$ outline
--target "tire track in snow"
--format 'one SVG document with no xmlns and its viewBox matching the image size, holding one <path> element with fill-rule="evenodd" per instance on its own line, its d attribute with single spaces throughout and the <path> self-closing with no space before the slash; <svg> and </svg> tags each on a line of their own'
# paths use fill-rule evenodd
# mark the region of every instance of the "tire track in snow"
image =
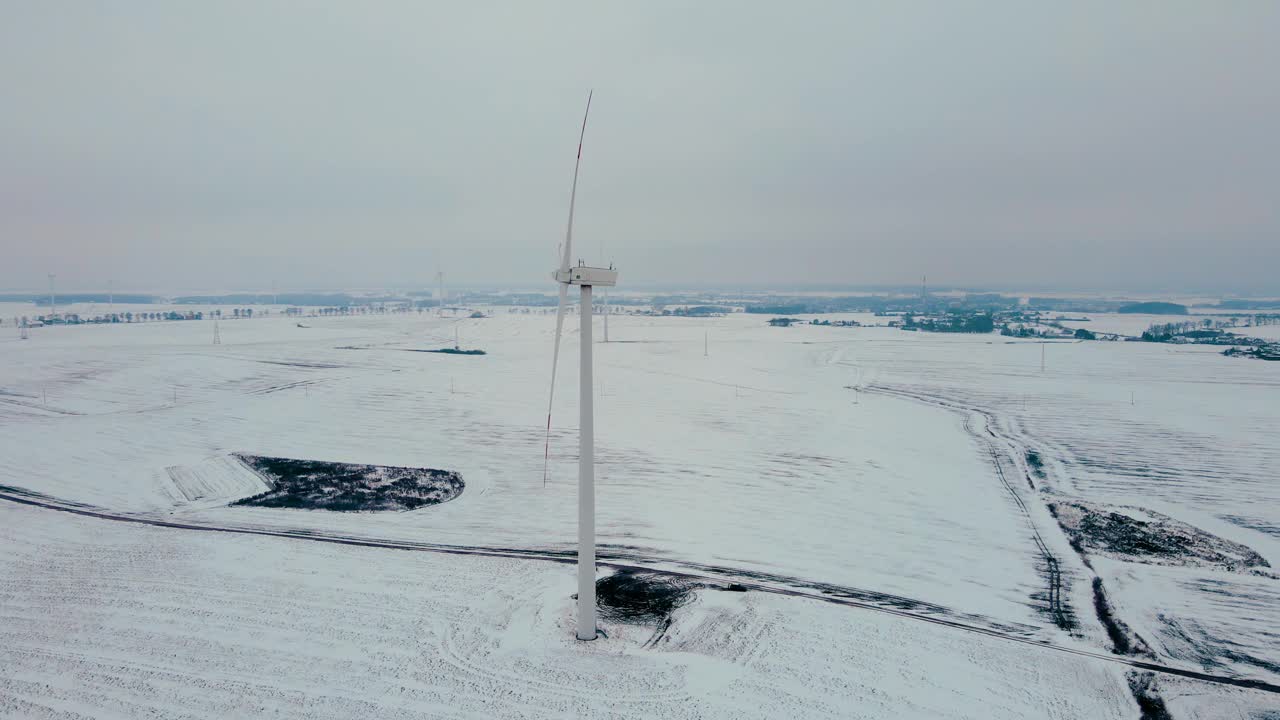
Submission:
<svg viewBox="0 0 1280 720">
<path fill-rule="evenodd" d="M 600 560 L 596 565 L 618 570 L 643 570 L 678 578 L 716 584 L 735 583 L 750 590 L 818 601 L 877 612 L 1055 652 L 1070 654 L 1153 672 L 1222 685 L 1258 690 L 1280 695 L 1280 685 L 1258 680 L 1217 675 L 1071 647 L 949 618 L 901 609 L 851 597 L 836 586 L 815 583 L 807 587 L 782 586 L 748 577 L 767 578 L 771 576 L 746 571 L 730 576 L 683 571 L 643 564 L 646 559 L 636 558 L 627 563 L 628 555 L 618 555 L 616 560 Z M 64 504 L 50 498 L 16 488 L 0 486 L 0 499 L 13 503 L 103 520 L 182 530 L 263 536 L 371 548 L 508 558 L 569 564 L 576 563 L 576 552 L 556 551 L 474 546 L 422 544 L 382 541 L 304 531 L 289 531 L 228 527 L 177 522 L 148 517 L 123 515 Z M 848 588 L 850 592 L 869 593 Z M 898 596 L 881 595 L 887 599 Z"/>
<path fill-rule="evenodd" d="M 963 413 L 966 432 L 983 444 L 989 455 L 997 476 L 1019 509 L 1032 533 L 1032 537 L 1045 568 L 1047 579 L 1046 600 L 1049 614 L 1057 627 L 1066 631 L 1076 627 L 1074 613 L 1063 600 L 1062 586 L 1063 579 L 1059 560 L 1046 544 L 1021 495 L 1007 477 L 995 441 L 999 437 L 993 429 L 994 417 L 985 411 L 956 404 L 934 396 L 890 387 L 873 385 L 864 389 L 869 392 L 912 400 L 941 407 Z M 984 420 L 986 436 L 975 430 L 972 425 L 973 415 L 981 416 Z"/>
<path fill-rule="evenodd" d="M 450 625 L 442 628 L 440 648 L 444 662 L 463 673 L 482 678 L 497 679 L 515 686 L 534 689 L 540 692 L 567 698 L 587 701 L 597 697 L 596 691 L 589 688 L 582 689 L 548 680 L 526 677 L 514 672 L 505 672 L 491 665 L 486 665 L 464 649 L 459 641 L 461 637 L 457 627 Z M 609 702 L 622 704 L 677 703 L 688 701 L 694 696 L 687 686 L 681 684 L 677 687 L 661 688 L 645 693 L 610 693 Z"/>
</svg>

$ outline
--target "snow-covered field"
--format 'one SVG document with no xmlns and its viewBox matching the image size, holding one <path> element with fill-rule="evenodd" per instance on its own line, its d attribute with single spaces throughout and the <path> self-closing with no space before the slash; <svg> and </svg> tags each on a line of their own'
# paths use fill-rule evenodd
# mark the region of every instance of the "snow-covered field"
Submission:
<svg viewBox="0 0 1280 720">
<path fill-rule="evenodd" d="M 330 546 L 300 541 L 189 533 L 67 517 L 48 523 L 48 511 L 0 506 L 0 540 L 10 549 L 0 561 L 7 581 L 0 594 L 0 715 L 15 717 L 678 717 L 852 717 L 1125 718 L 1133 715 L 1122 675 L 1107 664 L 817 602 L 752 593 L 705 592 L 679 612 L 665 642 L 657 649 L 641 648 L 649 633 L 622 626 L 588 646 L 572 639 L 571 566 Z"/>
<path fill-rule="evenodd" d="M 1101 313 L 1064 313 L 1063 315 L 1074 317 L 1087 317 L 1088 321 L 1072 320 L 1063 321 L 1061 325 L 1073 329 L 1083 328 L 1098 333 L 1115 334 L 1132 337 L 1137 337 L 1153 325 L 1203 320 L 1210 317 L 1217 320 L 1226 320 L 1230 313 L 1226 311 L 1215 312 L 1199 311 L 1185 316 L 1171 315 Z M 1280 325 L 1251 325 L 1228 329 L 1233 333 L 1245 337 L 1280 338 Z M 1274 314 L 1274 311 L 1248 311 L 1241 314 Z"/>
<path fill-rule="evenodd" d="M 1044 506 L 1056 496 L 1146 508 L 1247 546 L 1280 567 L 1280 381 L 1275 364 L 1224 358 L 1211 348 L 1102 342 L 1048 344 L 1040 372 L 1041 344 L 990 336 L 942 336 L 880 328 L 766 327 L 767 316 L 738 314 L 713 320 L 612 316 L 609 343 L 597 345 L 598 534 L 602 558 L 826 596 L 858 598 L 861 608 L 772 593 L 701 591 L 655 646 L 632 627 L 585 648 L 570 638 L 572 567 L 542 560 L 447 555 L 122 523 L 0 502 L 5 555 L 0 558 L 0 713 L 132 717 L 144 714 L 334 716 L 552 716 L 615 713 L 622 716 L 1137 717 L 1123 665 L 1069 651 L 1109 654 L 1108 635 L 1094 612 L 1091 578 L 1100 577 L 1119 616 L 1171 667 L 1280 684 L 1280 583 L 1274 576 L 1079 557 Z M 120 517 L 388 543 L 527 551 L 555 558 L 575 546 L 577 323 L 567 322 L 547 484 L 542 481 L 543 433 L 553 317 L 494 309 L 492 318 L 456 320 L 417 314 L 334 318 L 223 320 L 215 347 L 212 321 L 37 328 L 26 342 L 0 328 L 0 484 Z M 456 500 L 412 512 L 357 514 L 226 506 L 262 488 L 230 455 L 234 453 L 460 471 L 468 485 Z M 1280 695 L 1164 675 L 1158 687 L 1175 717 L 1232 717 L 1279 705 Z M 463 346 L 485 349 L 484 357 L 405 352 L 452 345 L 455 325 Z M 1026 450 L 1043 455 L 1046 475 L 1027 482 Z"/>
</svg>

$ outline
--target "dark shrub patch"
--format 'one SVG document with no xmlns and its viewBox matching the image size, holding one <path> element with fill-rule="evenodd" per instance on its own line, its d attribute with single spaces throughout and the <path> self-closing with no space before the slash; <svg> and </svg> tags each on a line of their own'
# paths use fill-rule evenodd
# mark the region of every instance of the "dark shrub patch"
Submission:
<svg viewBox="0 0 1280 720">
<path fill-rule="evenodd" d="M 1150 672 L 1132 672 L 1127 675 L 1127 681 L 1140 710 L 1140 720 L 1172 720 L 1172 716 L 1167 709 L 1163 700 L 1158 693 L 1155 674 Z"/>
<path fill-rule="evenodd" d="M 1033 474 L 1044 479 L 1045 476 L 1043 460 L 1038 452 L 1033 450 L 1028 450 L 1025 455 L 1027 463 Z"/>
<path fill-rule="evenodd" d="M 1138 508 L 1100 506 L 1082 502 L 1058 502 L 1051 510 L 1076 549 L 1132 561 L 1169 565 L 1215 566 L 1225 570 L 1246 572 L 1269 567 L 1267 560 L 1252 549 L 1155 512 Z"/>
<path fill-rule="evenodd" d="M 406 351 L 413 352 L 436 353 L 440 354 L 461 355 L 473 356 L 482 355 L 487 355 L 486 351 L 477 349 L 464 350 L 457 348 L 442 348 L 438 349 L 406 349 Z"/>
<path fill-rule="evenodd" d="M 265 479 L 272 488 L 264 493 L 237 501 L 235 505 L 327 510 L 344 512 L 365 511 L 410 510 L 451 500 L 462 492 L 465 483 L 457 472 L 425 468 L 409 468 L 265 457 L 239 454 L 238 458 Z"/>
</svg>

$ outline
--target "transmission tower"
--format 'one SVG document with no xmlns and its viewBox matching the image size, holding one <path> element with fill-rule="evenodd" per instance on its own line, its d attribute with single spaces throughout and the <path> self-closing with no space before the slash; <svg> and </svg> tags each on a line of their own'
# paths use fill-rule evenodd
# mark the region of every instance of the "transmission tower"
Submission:
<svg viewBox="0 0 1280 720">
<path fill-rule="evenodd" d="M 221 343 L 219 327 L 217 319 L 215 320 L 213 336 L 213 340 L 212 344 L 216 345 L 220 345 Z"/>
</svg>

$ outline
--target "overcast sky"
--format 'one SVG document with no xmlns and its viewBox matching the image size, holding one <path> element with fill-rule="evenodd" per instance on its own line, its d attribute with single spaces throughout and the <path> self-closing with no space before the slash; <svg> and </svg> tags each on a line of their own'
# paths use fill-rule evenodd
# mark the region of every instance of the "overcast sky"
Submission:
<svg viewBox="0 0 1280 720">
<path fill-rule="evenodd" d="M 0 34 L 0 289 L 40 289 L 53 271 L 64 289 L 182 289 L 343 288 L 428 285 L 438 268 L 460 283 L 547 286 L 564 226 L 577 132 L 588 88 L 596 89 L 578 194 L 577 257 L 619 265 L 624 285 L 915 283 L 923 273 L 939 285 L 1280 290 L 1280 3 L 1269 0 L 1219 2 L 721 3 L 141 2 L 7 2 Z"/>
</svg>

